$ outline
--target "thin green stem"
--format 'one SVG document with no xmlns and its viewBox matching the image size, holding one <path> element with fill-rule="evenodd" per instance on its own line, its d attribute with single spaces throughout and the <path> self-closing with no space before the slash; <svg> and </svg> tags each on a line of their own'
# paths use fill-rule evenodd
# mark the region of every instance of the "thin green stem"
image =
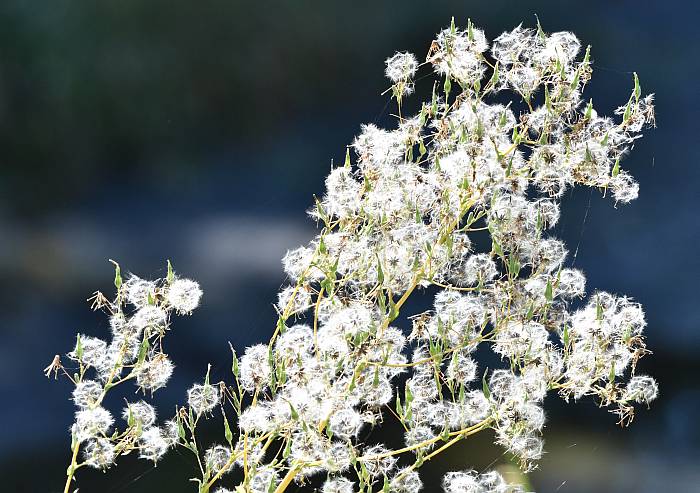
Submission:
<svg viewBox="0 0 700 493">
<path fill-rule="evenodd" d="M 274 493 L 283 493 L 289 486 L 301 469 L 300 465 L 296 464 L 290 468 L 285 476 L 274 491 Z"/>
<path fill-rule="evenodd" d="M 69 493 L 71 484 L 72 483 L 75 471 L 77 468 L 77 458 L 80 446 L 79 442 L 76 440 L 74 440 L 72 457 L 71 462 L 67 470 L 67 477 L 64 489 L 64 493 Z"/>
</svg>

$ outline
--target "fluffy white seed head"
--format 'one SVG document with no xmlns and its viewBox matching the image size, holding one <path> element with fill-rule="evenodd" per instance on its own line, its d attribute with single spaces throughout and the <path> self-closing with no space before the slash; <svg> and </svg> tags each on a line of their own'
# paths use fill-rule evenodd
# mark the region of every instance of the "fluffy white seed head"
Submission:
<svg viewBox="0 0 700 493">
<path fill-rule="evenodd" d="M 168 325 L 168 315 L 165 309 L 159 306 L 153 305 L 145 305 L 137 310 L 130 320 L 130 322 L 136 329 L 141 330 L 148 328 L 162 328 Z"/>
<path fill-rule="evenodd" d="M 219 392 L 217 388 L 209 384 L 195 384 L 187 392 L 187 401 L 189 406 L 193 411 L 197 415 L 208 413 L 219 403 Z"/>
<path fill-rule="evenodd" d="M 139 444 L 140 457 L 155 462 L 159 461 L 165 454 L 169 448 L 168 442 L 165 438 L 161 429 L 157 427 L 151 427 L 144 430 L 139 440 L 138 446 Z"/>
<path fill-rule="evenodd" d="M 153 299 L 157 290 L 157 285 L 155 282 L 142 279 L 136 276 L 132 276 L 121 286 L 126 299 L 130 304 L 137 308 L 143 307 L 149 304 L 149 299 Z"/>
<path fill-rule="evenodd" d="M 97 438 L 88 441 L 83 451 L 83 456 L 86 464 L 91 467 L 104 470 L 110 467 L 114 462 L 116 454 L 114 446 L 108 438 Z"/>
<path fill-rule="evenodd" d="M 249 392 L 254 392 L 257 388 L 262 389 L 266 388 L 269 382 L 271 371 L 268 359 L 269 352 L 267 345 L 259 344 L 247 348 L 240 361 L 240 382 L 243 389 Z"/>
<path fill-rule="evenodd" d="M 414 470 L 410 470 L 409 468 L 405 468 L 398 471 L 394 478 L 390 482 L 390 491 L 394 493 L 416 493 L 423 489 L 423 483 L 418 472 Z"/>
<path fill-rule="evenodd" d="M 278 481 L 278 475 L 276 470 L 270 467 L 264 467 L 256 470 L 249 483 L 249 488 L 252 493 L 268 493 L 271 489 L 271 485 L 274 486 Z"/>
<path fill-rule="evenodd" d="M 364 424 L 362 416 L 359 412 L 352 408 L 347 408 L 336 411 L 330 416 L 329 427 L 333 434 L 341 438 L 351 438 L 356 436 L 359 432 Z"/>
<path fill-rule="evenodd" d="M 179 314 L 189 314 L 198 307 L 203 293 L 198 283 L 190 279 L 176 278 L 168 287 L 166 293 L 166 298 L 168 305 L 174 309 Z"/>
<path fill-rule="evenodd" d="M 85 365 L 86 365 L 98 368 L 102 366 L 107 358 L 107 343 L 99 338 L 87 336 L 79 334 L 75 349 L 67 354 L 72 360 L 80 361 Z"/>
<path fill-rule="evenodd" d="M 387 77 L 394 83 L 403 82 L 407 81 L 413 78 L 418 67 L 418 62 L 416 58 L 412 53 L 404 52 L 399 52 L 386 60 L 386 68 L 385 72 Z"/>
<path fill-rule="evenodd" d="M 76 413 L 75 418 L 75 422 L 72 428 L 73 433 L 77 440 L 81 442 L 88 439 L 102 437 L 107 435 L 114 421 L 113 417 L 109 411 L 101 407 L 95 407 L 81 410 Z"/>
<path fill-rule="evenodd" d="M 280 313 L 293 314 L 297 314 L 306 311 L 311 305 L 311 295 L 307 290 L 302 288 L 300 289 L 293 286 L 289 286 L 279 291 L 278 298 L 277 307 Z"/>
<path fill-rule="evenodd" d="M 321 488 L 322 493 L 354 493 L 355 489 L 354 487 L 354 483 L 348 479 L 343 477 L 338 477 L 326 480 L 323 484 L 322 489 Z"/>
<path fill-rule="evenodd" d="M 647 404 L 657 398 L 658 394 L 658 384 L 652 377 L 639 375 L 632 377 L 624 391 L 624 396 L 625 400 L 632 400 L 641 403 Z"/>
<path fill-rule="evenodd" d="M 206 450 L 205 455 L 205 463 L 207 467 L 214 475 L 222 471 L 229 471 L 232 465 L 231 458 L 231 448 L 221 445 L 215 445 Z"/>
<path fill-rule="evenodd" d="M 156 412 L 154 407 L 146 402 L 142 400 L 137 402 L 128 404 L 126 408 L 123 409 L 122 418 L 126 421 L 132 423 L 140 423 L 141 427 L 146 428 L 151 427 L 156 421 Z"/>
<path fill-rule="evenodd" d="M 174 366 L 170 359 L 163 354 L 159 354 L 147 361 L 139 367 L 136 375 L 138 385 L 145 390 L 155 391 L 160 388 L 165 387 L 173 372 Z"/>
<path fill-rule="evenodd" d="M 89 408 L 97 403 L 103 391 L 103 387 L 99 382 L 92 380 L 84 380 L 77 383 L 72 395 L 75 405 L 80 408 L 83 409 Z"/>
<path fill-rule="evenodd" d="M 368 447 L 363 454 L 365 458 L 363 462 L 370 476 L 374 478 L 383 476 L 389 476 L 391 472 L 395 469 L 397 462 L 396 456 L 387 455 L 388 449 L 382 444 Z"/>
</svg>

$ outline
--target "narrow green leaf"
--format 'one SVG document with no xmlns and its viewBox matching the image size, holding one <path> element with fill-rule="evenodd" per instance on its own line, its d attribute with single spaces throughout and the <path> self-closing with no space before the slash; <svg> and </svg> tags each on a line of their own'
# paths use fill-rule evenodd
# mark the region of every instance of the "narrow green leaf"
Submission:
<svg viewBox="0 0 700 493">
<path fill-rule="evenodd" d="M 388 317 L 390 321 L 394 320 L 398 317 L 399 313 L 399 312 L 394 301 L 392 297 L 389 297 L 389 310 Z"/>
<path fill-rule="evenodd" d="M 426 106 L 424 103 L 419 114 L 419 119 L 420 125 L 421 127 L 425 125 L 426 121 Z"/>
<path fill-rule="evenodd" d="M 535 308 L 534 303 L 531 303 L 527 313 L 526 315 L 526 319 L 529 320 L 530 320 L 533 318 L 534 314 L 534 310 Z"/>
<path fill-rule="evenodd" d="M 112 260 L 109 260 L 114 264 L 115 268 L 115 273 L 114 284 L 118 291 L 119 290 L 123 283 L 121 275 L 121 271 L 120 267 L 118 263 Z"/>
<path fill-rule="evenodd" d="M 486 369 L 482 377 L 482 390 L 487 399 L 490 398 L 491 394 L 490 389 L 487 382 L 487 377 L 488 369 Z"/>
<path fill-rule="evenodd" d="M 130 406 L 127 406 L 127 426 L 130 428 L 134 426 L 136 421 Z"/>
<path fill-rule="evenodd" d="M 175 278 L 174 273 L 173 267 L 170 260 L 168 258 L 167 263 L 167 275 L 166 280 L 168 284 L 172 284 Z"/>
<path fill-rule="evenodd" d="M 382 285 L 384 282 L 384 273 L 381 264 L 381 262 L 378 255 L 376 255 L 377 261 L 377 270 L 378 284 Z"/>
<path fill-rule="evenodd" d="M 210 376 L 211 364 L 208 364 L 207 368 L 207 372 L 205 376 L 205 385 L 209 385 L 210 383 Z"/>
<path fill-rule="evenodd" d="M 75 350 L 77 361 L 81 361 L 84 353 L 84 349 L 82 343 L 82 339 L 81 334 L 77 334 L 76 346 Z"/>
<path fill-rule="evenodd" d="M 297 420 L 299 417 L 298 413 L 294 407 L 291 403 L 292 402 L 288 402 L 289 408 L 290 406 L 291 416 L 293 420 Z"/>
<path fill-rule="evenodd" d="M 631 98 L 630 100 L 626 106 L 625 111 L 623 115 L 623 122 L 625 122 L 629 120 L 631 116 L 632 112 Z"/>
<path fill-rule="evenodd" d="M 448 426 L 444 426 L 441 432 L 440 438 L 444 441 L 446 442 L 449 440 L 450 436 L 450 430 Z"/>
<path fill-rule="evenodd" d="M 177 423 L 177 427 L 178 435 L 181 440 L 185 441 L 186 437 L 186 435 L 184 427 L 182 424 L 181 420 L 178 416 Z"/>
<path fill-rule="evenodd" d="M 611 365 L 610 372 L 608 376 L 608 380 L 612 383 L 615 379 L 615 362 L 613 361 Z"/>
<path fill-rule="evenodd" d="M 499 243 L 494 239 L 492 239 L 492 252 L 496 254 L 501 257 L 503 257 L 503 251 Z"/>
<path fill-rule="evenodd" d="M 418 449 L 417 453 L 417 457 L 415 463 L 416 468 L 417 468 L 423 465 L 424 461 L 424 453 L 422 449 Z"/>
<path fill-rule="evenodd" d="M 239 378 L 239 363 L 235 349 L 233 347 L 229 341 L 230 348 L 232 353 L 232 362 L 231 371 L 235 378 Z"/>
<path fill-rule="evenodd" d="M 223 417 L 225 433 L 225 437 L 230 446 L 232 443 L 233 435 L 231 430 L 226 416 L 225 413 L 222 413 Z"/>
<path fill-rule="evenodd" d="M 572 88 L 570 89 L 575 89 L 579 86 L 578 85 L 580 78 L 580 67 L 576 72 L 574 78 L 571 83 L 570 87 Z"/>
<path fill-rule="evenodd" d="M 443 88 L 444 88 L 445 95 L 445 99 L 447 100 L 451 91 L 451 80 L 449 76 L 447 77 L 446 77 Z"/>
<path fill-rule="evenodd" d="M 139 349 L 139 351 L 137 359 L 137 367 L 141 365 L 145 360 L 148 350 L 150 347 L 150 343 L 148 339 L 149 338 L 144 338 Z"/>
<path fill-rule="evenodd" d="M 520 269 L 520 265 L 516 255 L 512 253 L 509 257 L 509 272 L 514 280 L 518 276 Z"/>
<path fill-rule="evenodd" d="M 539 18 L 537 15 L 535 15 L 537 23 L 537 34 L 543 42 L 544 41 L 546 40 L 546 35 L 541 26 Z"/>
<path fill-rule="evenodd" d="M 497 86 L 499 79 L 499 62 L 496 62 L 493 71 L 492 75 L 489 81 L 488 88 L 486 89 L 493 89 Z M 500 124 L 502 127 L 505 123 L 506 118 L 505 115 L 505 110 L 501 117 Z"/>
</svg>

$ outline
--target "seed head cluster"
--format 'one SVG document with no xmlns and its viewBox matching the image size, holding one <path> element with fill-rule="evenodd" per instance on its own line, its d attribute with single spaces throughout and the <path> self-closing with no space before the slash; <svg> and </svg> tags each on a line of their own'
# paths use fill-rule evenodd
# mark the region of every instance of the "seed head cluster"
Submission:
<svg viewBox="0 0 700 493">
<path fill-rule="evenodd" d="M 552 392 L 569 401 L 589 397 L 618 414 L 622 425 L 631 422 L 635 404 L 648 405 L 659 393 L 654 378 L 636 374 L 637 363 L 647 352 L 644 340 L 645 317 L 641 306 L 631 298 L 587 289 L 585 274 L 571 266 L 567 245 L 551 233 L 559 221 L 561 196 L 575 186 L 594 187 L 621 205 L 637 198 L 639 186 L 620 164 L 644 129 L 654 125 L 653 96 L 643 96 L 635 73 L 632 95 L 609 117 L 601 116 L 582 93 L 592 74 L 591 55 L 571 32 L 551 33 L 519 26 L 491 41 L 471 22 L 461 30 L 453 24 L 437 34 L 422 65 L 413 54 L 400 52 L 386 60 L 386 73 L 399 108 L 398 121 L 388 129 L 367 123 L 348 149 L 345 164 L 331 170 L 325 181 L 326 191 L 309 212 L 321 231 L 308 245 L 288 251 L 282 261 L 289 283 L 281 288 L 275 307 L 279 318 L 270 342 L 247 347 L 240 358 L 233 352 L 232 377 L 216 384 L 206 381 L 191 387 L 175 418 L 158 429 L 155 411 L 146 401 L 130 402 L 122 414 L 132 430 L 115 441 L 110 434 L 114 419 L 100 404 L 107 387 L 134 376 L 139 387 L 151 392 L 165 385 L 174 368 L 159 346 L 172 314 L 191 313 L 202 294 L 196 282 L 175 278 L 154 282 L 131 278 L 119 288 L 117 301 L 111 304 L 112 343 L 82 335 L 70 357 L 96 370 L 96 378 L 77 381 L 73 399 L 79 407 L 73 436 L 85 443 L 88 464 L 104 468 L 130 445 L 154 461 L 175 442 L 195 453 L 201 468 L 200 491 L 206 492 L 232 471 L 237 471 L 236 492 L 282 493 L 292 483 L 317 483 L 323 493 L 351 493 L 360 491 L 415 492 L 422 488 L 420 466 L 453 445 L 483 430 L 493 430 L 495 441 L 527 471 L 535 468 L 544 453 L 545 397 Z M 441 486 L 446 493 L 501 493 L 525 491 L 494 471 L 481 473 L 468 469 L 446 473 Z M 223 412 L 225 442 L 200 451 L 195 438 L 197 423 L 219 409 Z M 404 98 L 419 90 L 415 78 L 422 67 L 433 71 L 437 81 L 424 92 L 431 95 L 410 116 L 402 113 Z M 393 447 L 371 440 L 369 431 L 387 420 L 397 420 L 404 431 L 402 445 Z M 429 311 L 406 313 L 412 294 L 430 298 Z M 484 350 L 493 352 L 502 365 L 487 369 L 479 359 Z M 135 310 L 126 316 L 125 303 Z"/>
<path fill-rule="evenodd" d="M 143 394 L 150 394 L 166 385 L 173 372 L 174 365 L 163 351 L 163 340 L 170 329 L 171 314 L 188 314 L 198 306 L 202 293 L 196 282 L 175 276 L 171 271 L 168 278 L 149 282 L 133 275 L 123 281 L 118 265 L 115 281 L 118 293 L 113 301 L 98 292 L 93 297 L 93 308 L 105 311 L 109 317 L 111 338 L 105 339 L 79 334 L 74 350 L 67 355 L 77 366 L 72 376 L 60 363 L 54 362 L 56 372 L 62 370 L 74 385 L 72 400 L 78 409 L 71 430 L 74 450 L 82 450 L 83 464 L 100 469 L 106 469 L 113 465 L 117 457 L 136 450 L 141 457 L 156 462 L 177 442 L 177 424 L 174 420 L 159 427 L 155 407 L 145 400 L 128 400 L 121 414 L 124 426 L 115 428 L 115 420 L 106 402 L 107 393 L 131 379 Z"/>
</svg>

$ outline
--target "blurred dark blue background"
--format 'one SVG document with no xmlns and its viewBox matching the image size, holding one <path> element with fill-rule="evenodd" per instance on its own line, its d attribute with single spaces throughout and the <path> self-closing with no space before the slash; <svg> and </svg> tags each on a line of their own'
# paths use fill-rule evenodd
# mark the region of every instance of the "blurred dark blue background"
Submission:
<svg viewBox="0 0 700 493">
<path fill-rule="evenodd" d="M 110 290 L 113 272 L 108 257 L 141 276 L 161 276 L 169 257 L 179 272 L 199 279 L 205 292 L 204 304 L 192 317 L 176 320 L 167 348 L 178 367 L 172 384 L 157 396 L 167 410 L 183 400 L 185 389 L 213 363 L 214 378 L 226 378 L 229 340 L 238 348 L 267 338 L 276 319 L 271 305 L 284 278 L 279 260 L 286 250 L 307 242 L 315 230 L 303 213 L 321 187 L 332 158 L 338 162 L 362 122 L 388 122 L 382 61 L 396 50 L 410 50 L 423 57 L 435 32 L 448 24 L 452 15 L 463 25 L 470 16 L 491 38 L 521 22 L 534 26 L 537 13 L 546 31 L 571 30 L 594 49 L 594 77 L 587 91 L 599 111 L 609 113 L 630 95 L 633 69 L 639 73 L 645 92 L 656 92 L 658 129 L 648 132 L 625 163 L 641 184 L 640 199 L 619 209 L 597 192 L 580 191 L 567 196 L 558 232 L 578 254 L 575 265 L 588 273 L 589 287 L 629 294 L 644 304 L 648 314 L 650 355 L 640 367 L 660 379 L 662 395 L 650 411 L 642 410 L 631 427 L 620 431 L 612 415 L 590 403 L 566 404 L 552 397 L 546 438 L 548 453 L 530 480 L 538 492 L 699 492 L 700 420 L 700 375 L 698 313 L 699 178 L 698 7 L 695 1 L 479 2 L 323 2 L 163 1 L 77 2 L 4 0 L 0 6 L 0 211 L 0 490 L 11 492 L 60 491 L 67 464 L 72 407 L 67 383 L 48 381 L 41 372 L 55 354 L 70 350 L 76 330 L 99 336 L 106 331 L 106 320 L 90 311 L 85 301 L 95 289 Z M 80 492 L 193 491 L 191 458 L 173 453 L 156 468 L 133 459 L 106 475 L 88 471 L 81 476 Z M 425 471 L 433 486 L 445 468 L 486 467 L 492 460 L 507 461 L 485 439 L 457 447 L 441 464 L 430 464 Z"/>
</svg>

